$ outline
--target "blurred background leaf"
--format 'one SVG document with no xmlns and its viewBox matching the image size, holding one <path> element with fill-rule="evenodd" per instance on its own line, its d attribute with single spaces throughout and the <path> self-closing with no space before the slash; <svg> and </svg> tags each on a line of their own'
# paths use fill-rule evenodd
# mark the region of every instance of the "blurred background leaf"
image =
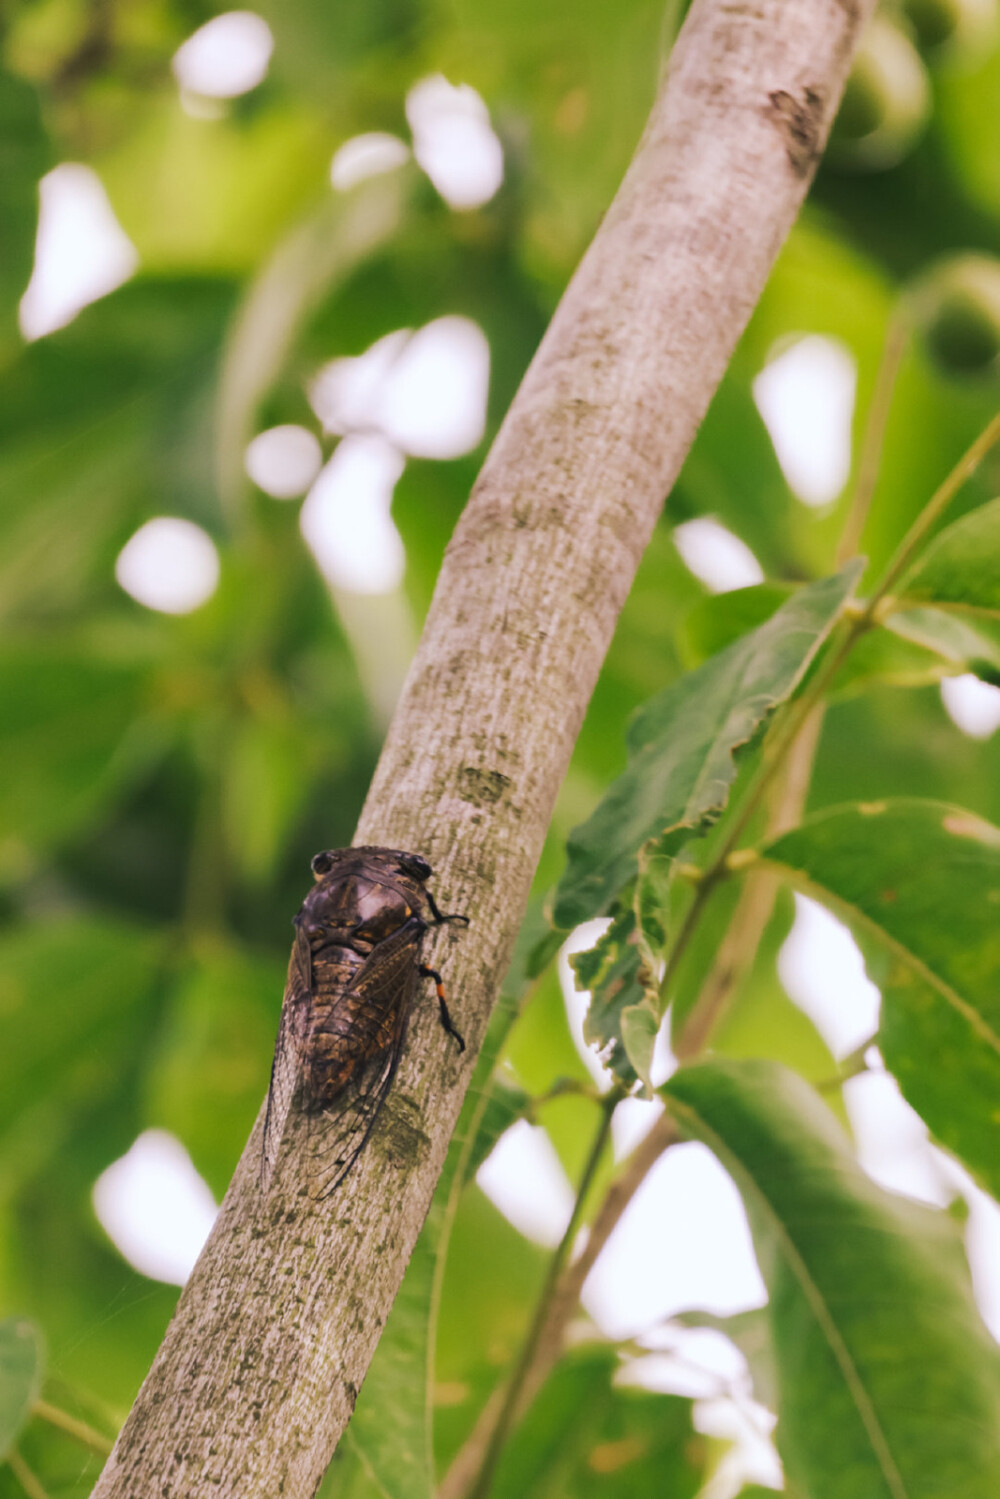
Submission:
<svg viewBox="0 0 1000 1499">
<path fill-rule="evenodd" d="M 5 8 L 0 73 L 0 738 L 0 1311 L 40 1327 L 49 1350 L 45 1397 L 112 1432 L 152 1358 L 178 1290 L 127 1262 L 121 1230 L 96 1216 L 94 1183 L 152 1130 L 171 1133 L 187 1203 L 221 1197 L 265 1089 L 291 931 L 315 850 L 348 843 L 454 521 L 556 303 L 611 199 L 637 141 L 684 4 L 475 0 L 269 0 L 220 49 L 226 68 L 249 55 L 239 86 L 190 73 L 191 45 L 228 14 L 208 0 L 16 0 Z M 795 590 L 832 574 L 888 326 L 908 328 L 861 550 L 869 559 L 863 593 L 927 498 L 997 407 L 1000 345 L 1000 173 L 996 137 L 1000 28 L 994 0 L 901 0 L 882 14 L 854 73 L 833 147 L 724 379 L 642 562 L 586 717 L 539 867 L 529 946 L 542 938 L 537 907 L 564 875 L 565 841 L 627 767 L 625 723 L 640 706 L 769 620 Z M 532 1119 L 535 1158 L 508 1171 L 529 1195 L 535 1172 L 552 1242 L 596 1125 L 595 1062 L 582 1054 L 580 999 L 553 942 L 508 1035 L 466 1186 L 449 1205 L 448 1259 L 413 1265 L 417 1363 L 436 1336 L 435 1366 L 414 1392 L 416 1422 L 433 1408 L 420 1468 L 444 1473 L 524 1337 L 549 1250 L 514 1225 L 475 1180 L 486 1138 L 508 1148 L 514 1103 Z M 810 812 L 888 797 L 938 798 L 998 824 L 994 520 L 1000 461 L 995 455 L 959 495 L 902 608 L 864 642 L 835 684 L 809 794 Z M 615 1361 L 637 1357 L 590 1292 L 583 1325 L 611 1343 L 575 1349 L 510 1447 L 497 1492 L 694 1492 L 707 1481 L 726 1499 L 778 1470 L 744 1463 L 733 1435 L 705 1438 L 703 1402 L 676 1379 L 665 1392 L 619 1388 Z M 868 956 L 883 995 L 880 1044 L 905 1094 L 938 1138 L 994 1190 L 991 1070 L 926 988 Z M 468 318 L 487 339 L 490 373 L 475 426 L 439 454 L 393 427 L 392 373 L 374 378 L 350 420 L 321 407 L 317 382 L 395 333 Z M 803 910 L 784 892 L 712 1045 L 734 1064 L 767 1057 L 817 1084 L 870 1152 L 829 1024 L 791 992 L 788 956 Z M 381 495 L 375 560 L 402 562 L 380 593 L 354 592 L 305 539 L 299 520 L 356 439 L 386 444 L 397 477 Z M 194 525 L 210 580 L 184 612 L 149 601 L 123 564 L 150 520 Z M 434 78 L 460 144 L 494 172 L 478 198 L 449 201 L 420 119 L 419 94 Z M 18 1446 L 52 1499 L 89 1493 L 100 1457 L 33 1419 Z M 675 1034 L 711 968 L 738 893 L 719 889 L 677 972 Z M 301 480 L 248 473 L 250 440 L 292 426 L 311 457 Z M 978 898 L 943 873 L 928 879 L 927 934 L 968 923 Z M 467 368 L 452 388 L 438 366 L 415 382 L 429 431 L 473 384 Z M 381 1492 L 357 1447 L 340 1451 L 329 1483 L 362 1499 Z M 964 1176 L 970 1255 L 989 1209 Z M 360 141 L 383 151 L 382 170 L 348 180 Z M 921 882 L 937 857 L 919 837 L 902 850 Z M 600 1174 L 594 1201 L 630 1155 L 624 1132 Z M 970 957 L 985 1007 L 990 970 L 985 936 Z M 389 1398 L 374 1376 L 369 1407 L 377 1427 Z M 0 1467 L 0 1497 L 21 1493 L 8 1467 Z M 874 874 L 888 845 L 855 860 Z M 661 1034 L 653 1068 L 672 1065 Z"/>
</svg>

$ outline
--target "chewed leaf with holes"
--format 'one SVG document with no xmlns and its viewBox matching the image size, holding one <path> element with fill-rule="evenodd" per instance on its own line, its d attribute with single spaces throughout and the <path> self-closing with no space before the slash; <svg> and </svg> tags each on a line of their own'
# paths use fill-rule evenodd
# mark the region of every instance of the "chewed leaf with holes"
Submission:
<svg viewBox="0 0 1000 1499">
<path fill-rule="evenodd" d="M 572 832 L 568 844 L 568 864 L 555 896 L 555 924 L 566 929 L 608 910 L 637 873 L 639 851 L 654 838 L 660 855 L 671 856 L 692 836 L 707 829 L 725 808 L 741 750 L 752 741 L 776 707 L 792 694 L 836 622 L 864 564 L 855 560 L 836 575 L 802 588 L 761 625 L 647 702 L 634 719 L 628 735 L 629 763 L 587 822 Z"/>
<path fill-rule="evenodd" d="M 746 1204 L 761 1268 L 769 1290 L 769 1317 L 775 1357 L 779 1420 L 776 1437 L 791 1488 L 817 1499 L 992 1499 L 1000 1492 L 1000 1352 L 977 1317 L 958 1227 L 950 1216 L 881 1190 L 861 1171 L 835 1118 L 803 1080 L 780 1065 L 764 1061 L 720 1061 L 682 1069 L 660 1091 L 684 1132 L 709 1146 L 733 1177 Z"/>
<path fill-rule="evenodd" d="M 8 1455 L 29 1416 L 40 1391 L 44 1358 L 41 1334 L 33 1324 L 23 1317 L 10 1317 L 0 1322 L 0 1463 Z"/>
<path fill-rule="evenodd" d="M 622 1016 L 625 1011 L 643 1003 L 643 989 L 639 979 L 640 959 L 635 940 L 636 922 L 634 911 L 630 907 L 619 911 L 593 948 L 570 957 L 577 989 L 590 992 L 591 1000 L 584 1023 L 584 1038 L 588 1045 L 595 1047 L 613 1073 L 628 1086 L 635 1082 L 637 1073 L 622 1042 Z"/>
<path fill-rule="evenodd" d="M 893 960 L 892 974 L 884 989 L 879 1045 L 905 1096 L 941 1141 L 959 1155 L 994 1195 L 1000 1195 L 1000 830 L 962 808 L 910 798 L 836 808 L 812 818 L 764 849 L 766 859 L 784 870 L 796 886 L 823 901 L 884 944 Z"/>
<path fill-rule="evenodd" d="M 648 1097 L 651 1092 L 650 1068 L 662 1011 L 658 989 L 658 967 L 666 941 L 666 912 L 669 893 L 670 861 L 661 857 L 653 844 L 639 851 L 639 876 L 615 907 L 611 924 L 592 949 L 569 958 L 578 989 L 590 991 L 590 1002 L 584 1025 L 584 1040 L 597 1048 L 610 1070 L 628 1087 L 641 1080 Z"/>
</svg>

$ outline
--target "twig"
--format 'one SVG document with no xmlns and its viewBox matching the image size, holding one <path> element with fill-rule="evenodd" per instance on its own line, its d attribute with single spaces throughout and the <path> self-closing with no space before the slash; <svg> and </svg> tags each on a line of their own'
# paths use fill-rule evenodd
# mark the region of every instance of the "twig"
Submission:
<svg viewBox="0 0 1000 1499">
<path fill-rule="evenodd" d="M 487 1499 L 498 1461 L 508 1438 L 524 1393 L 525 1381 L 534 1363 L 558 1283 L 571 1253 L 580 1225 L 587 1197 L 610 1134 L 612 1114 L 621 1095 L 611 1094 L 601 1102 L 601 1120 L 582 1174 L 573 1208 L 563 1237 L 552 1255 L 531 1323 L 516 1363 L 505 1388 L 490 1438 L 485 1447 L 478 1470 L 468 1491 L 469 1499 Z"/>
<path fill-rule="evenodd" d="M 924 539 L 966 481 L 989 451 L 1000 438 L 1000 412 L 998 412 L 961 458 L 924 507 L 901 541 L 867 606 L 866 617 L 874 620 L 879 605 L 911 562 Z"/>
<path fill-rule="evenodd" d="M 7 1454 L 6 1460 L 18 1483 L 30 1499 L 49 1499 L 47 1492 L 33 1472 L 28 1466 L 16 1448 L 11 1448 Z"/>
<path fill-rule="evenodd" d="M 42 1400 L 37 1400 L 33 1408 L 33 1414 L 41 1419 L 58 1428 L 84 1445 L 105 1456 L 111 1452 L 113 1445 L 112 1441 L 87 1423 Z"/>
<path fill-rule="evenodd" d="M 870 1036 L 851 1052 L 841 1060 L 836 1073 L 831 1077 L 818 1081 L 813 1085 L 818 1092 L 836 1092 L 845 1082 L 872 1070 L 867 1061 L 867 1053 L 873 1045 L 877 1044 L 878 1038 L 877 1033 Z"/>
<path fill-rule="evenodd" d="M 866 421 L 860 452 L 856 481 L 848 513 L 836 552 L 836 564 L 841 566 L 857 554 L 878 477 L 891 402 L 909 332 L 909 324 L 902 302 L 897 302 L 890 315 L 885 340 Z"/>
<path fill-rule="evenodd" d="M 1000 436 L 999 412 L 960 459 L 911 525 L 868 603 L 844 620 L 826 658 L 800 696 L 781 713 L 764 748 L 760 768 L 739 809 L 733 812 L 725 838 L 702 874 L 669 955 L 660 989 L 664 999 L 716 886 L 728 874 L 733 853 L 775 777 L 780 774 L 811 717 L 820 713 L 823 696 L 858 640 L 877 624 L 892 585 L 910 562 L 935 521 Z M 748 892 L 737 914 L 743 925 L 724 946 L 711 976 L 682 1035 L 680 1056 L 689 1057 L 701 1048 L 742 972 L 767 919 L 774 894 Z M 890 343 L 883 361 L 884 377 L 879 398 L 882 408 L 869 421 L 871 447 L 879 451 L 895 356 Z M 805 776 L 801 791 L 803 805 L 816 742 L 805 753 L 799 774 Z M 853 506 L 845 528 L 845 537 L 859 521 Z M 768 878 L 763 870 L 755 878 Z M 822 716 L 816 719 L 817 735 Z"/>
<path fill-rule="evenodd" d="M 495 441 L 444 558 L 424 634 L 389 731 L 357 833 L 357 841 L 424 852 L 435 869 L 436 891 L 475 918 L 468 934 L 438 934 L 469 1048 L 456 1060 L 431 1017 L 418 1013 L 377 1130 L 334 1200 L 310 1204 L 296 1170 L 307 1148 L 304 1131 L 293 1124 L 282 1182 L 261 1201 L 259 1121 L 151 1370 L 94 1491 L 94 1499 L 127 1499 L 156 1485 L 162 1499 L 308 1499 L 347 1422 L 427 1211 L 522 915 L 553 809 L 590 696 L 645 546 L 809 184 L 872 2 L 758 0 L 753 6 L 694 0 L 636 157 L 562 301 Z"/>
<path fill-rule="evenodd" d="M 576 1311 L 584 1283 L 643 1180 L 665 1150 L 680 1139 L 675 1122 L 665 1113 L 630 1155 L 620 1176 L 612 1182 L 596 1215 L 580 1254 L 565 1270 L 552 1295 L 533 1357 L 524 1375 L 520 1397 L 513 1419 L 518 1421 L 534 1399 L 563 1351 L 566 1329 Z M 466 1499 L 496 1430 L 506 1392 L 502 1385 L 492 1392 L 474 1426 L 439 1487 L 438 1499 Z"/>
</svg>

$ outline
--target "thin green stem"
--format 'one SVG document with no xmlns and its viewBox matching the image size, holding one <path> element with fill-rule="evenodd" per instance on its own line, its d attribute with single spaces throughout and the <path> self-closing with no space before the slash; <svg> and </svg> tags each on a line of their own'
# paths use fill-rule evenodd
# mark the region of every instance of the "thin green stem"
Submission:
<svg viewBox="0 0 1000 1499">
<path fill-rule="evenodd" d="M 12 1448 L 7 1454 L 6 1460 L 17 1481 L 29 1499 L 49 1499 L 47 1492 L 33 1472 L 25 1462 L 16 1448 Z"/>
<path fill-rule="evenodd" d="M 959 490 L 1000 437 L 1000 412 L 998 412 L 976 439 L 932 496 L 907 532 L 889 563 L 884 574 L 867 606 L 866 614 L 872 618 L 880 601 L 887 596 L 895 583 L 909 565 L 924 539 Z"/>
<path fill-rule="evenodd" d="M 498 1463 L 515 1419 L 524 1383 L 532 1364 L 548 1318 L 549 1307 L 571 1253 L 579 1228 L 587 1197 L 609 1136 L 614 1109 L 622 1095 L 618 1089 L 601 1099 L 602 1117 L 583 1171 L 570 1219 L 563 1236 L 550 1261 L 529 1329 L 506 1387 L 503 1403 L 477 1473 L 468 1491 L 467 1499 L 487 1499 Z"/>
<path fill-rule="evenodd" d="M 912 559 L 926 535 L 969 476 L 1000 437 L 1000 411 L 968 449 L 936 491 L 906 533 L 875 590 L 864 608 L 842 620 L 839 638 L 833 636 L 829 652 L 802 693 L 779 713 L 765 746 L 758 771 L 739 808 L 734 812 L 726 835 L 712 860 L 704 870 L 667 960 L 660 991 L 664 1002 L 669 996 L 669 988 L 715 887 L 729 872 L 729 860 L 759 805 L 762 796 L 783 764 L 786 755 L 808 717 L 824 695 L 859 639 L 878 623 L 878 607 Z"/>
<path fill-rule="evenodd" d="M 37 1400 L 33 1408 L 33 1414 L 95 1451 L 106 1456 L 112 1451 L 113 1445 L 112 1441 L 87 1423 L 42 1400 Z"/>
<path fill-rule="evenodd" d="M 866 1054 L 873 1045 L 877 1044 L 878 1036 L 875 1032 L 850 1053 L 842 1059 L 835 1074 L 813 1084 L 817 1091 L 821 1093 L 837 1091 L 846 1082 L 871 1070 L 866 1060 Z"/>
<path fill-rule="evenodd" d="M 728 862 L 737 844 L 756 812 L 764 793 L 783 764 L 785 757 L 810 714 L 820 700 L 861 634 L 872 626 L 866 613 L 844 622 L 839 642 L 834 643 L 828 656 L 804 691 L 779 718 L 765 747 L 758 771 L 740 806 L 734 813 L 727 833 L 714 857 L 704 870 L 667 959 L 660 992 L 664 1000 L 707 904 L 719 882 L 729 873 Z"/>
<path fill-rule="evenodd" d="M 857 555 L 861 537 L 868 515 L 880 468 L 886 428 L 893 394 L 909 332 L 909 324 L 902 303 L 897 303 L 890 316 L 861 444 L 856 480 L 850 506 L 836 552 L 836 562 L 839 566 Z"/>
</svg>

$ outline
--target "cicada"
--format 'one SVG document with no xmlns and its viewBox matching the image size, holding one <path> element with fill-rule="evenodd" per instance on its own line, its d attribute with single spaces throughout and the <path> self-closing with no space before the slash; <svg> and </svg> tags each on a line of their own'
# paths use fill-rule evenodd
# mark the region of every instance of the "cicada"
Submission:
<svg viewBox="0 0 1000 1499">
<path fill-rule="evenodd" d="M 293 921 L 296 928 L 272 1068 L 263 1135 L 261 1183 L 265 1192 L 273 1178 L 291 1111 L 298 1109 L 310 1118 L 304 1159 L 310 1196 L 321 1200 L 335 1191 L 355 1163 L 370 1135 L 393 1082 L 422 978 L 435 981 L 441 1024 L 462 1051 L 466 1044 L 450 1018 L 441 975 L 421 961 L 422 941 L 429 928 L 451 922 L 468 923 L 465 916 L 441 913 L 425 883 L 433 871 L 422 855 L 371 846 L 320 852 L 311 860 L 315 884 Z"/>
</svg>

